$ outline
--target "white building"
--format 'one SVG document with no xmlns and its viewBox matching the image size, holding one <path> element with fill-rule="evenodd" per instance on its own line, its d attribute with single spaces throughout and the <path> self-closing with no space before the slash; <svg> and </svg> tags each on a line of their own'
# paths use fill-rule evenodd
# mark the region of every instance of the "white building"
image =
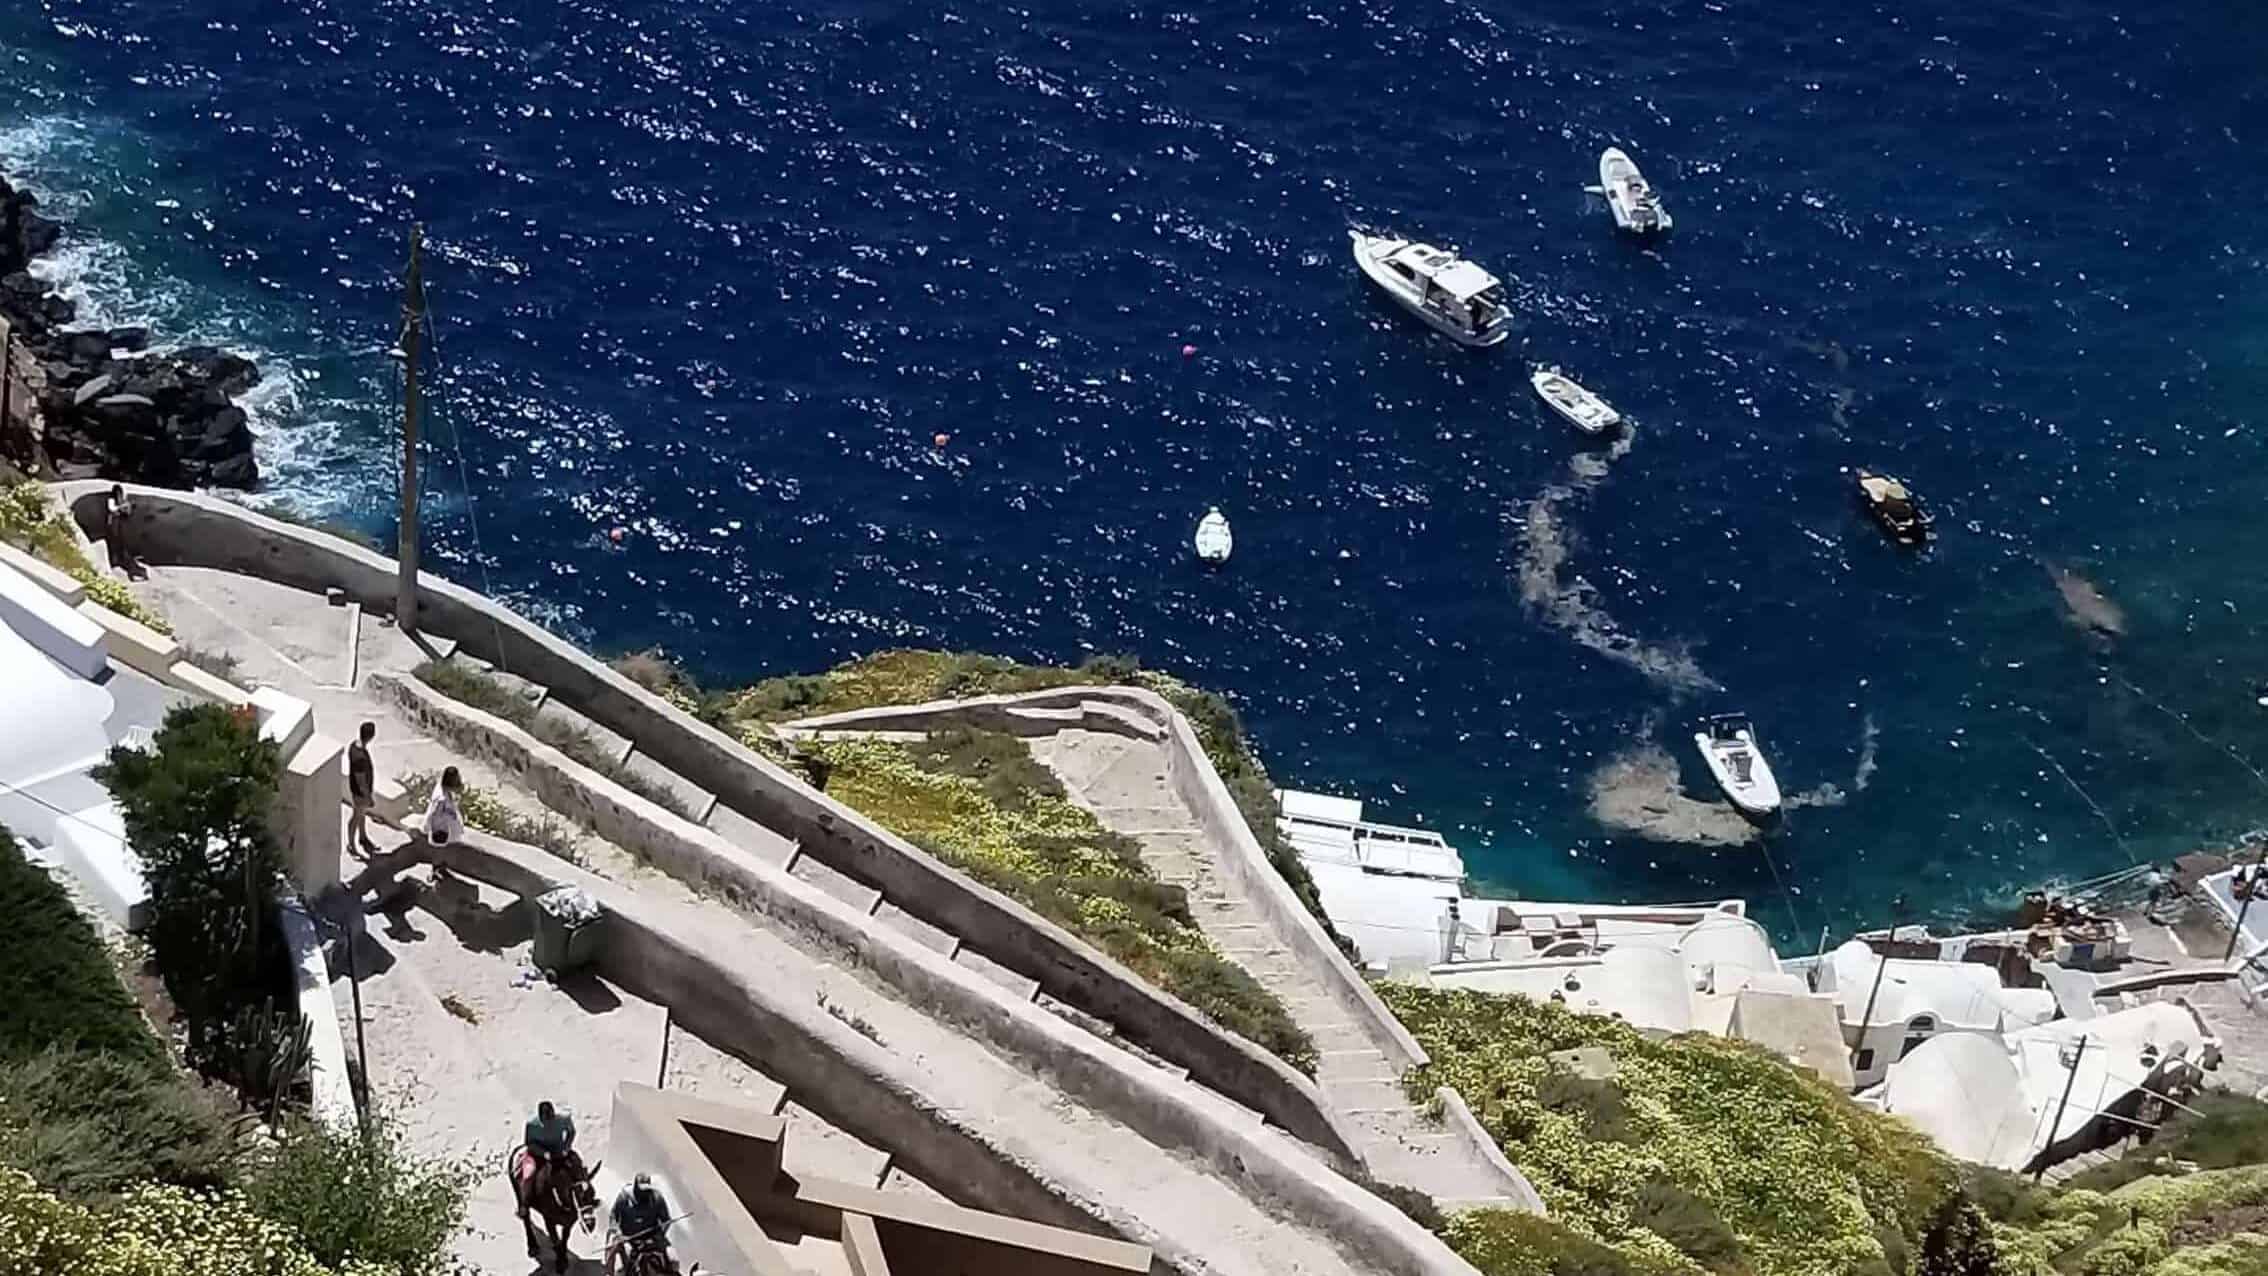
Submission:
<svg viewBox="0 0 2268 1276">
<path fill-rule="evenodd" d="M 1278 831 L 1306 865 L 1333 926 L 1354 942 L 1369 968 L 1437 987 L 1524 995 L 1665 1032 L 1705 1031 L 1757 1041 L 1844 1087 L 1852 1081 L 1832 999 L 1813 993 L 1802 977 L 1785 971 L 1763 928 L 1747 917 L 1744 901 L 1638 906 L 1486 899 L 1466 896 L 1462 858 L 1435 832 L 1366 822 L 1359 800 L 1280 790 Z"/>
<path fill-rule="evenodd" d="M 1959 1032 L 2000 1035 L 2053 1020 L 2058 1013 L 2056 998 L 2048 989 L 2006 988 L 1994 967 L 1973 962 L 1883 958 L 1864 942 L 1845 942 L 1817 966 L 1816 990 L 1834 997 L 1843 1039 L 1853 1054 L 1852 1066 L 1857 1086 L 1866 1087 L 1882 1082 L 1892 1065 L 1940 1033 Z"/>
<path fill-rule="evenodd" d="M 1337 930 L 1355 943 L 1366 964 L 1380 972 L 1397 963 L 1431 963 L 1446 959 L 1444 913 L 1463 894 L 1464 866 L 1460 856 L 1436 832 L 1364 821 L 1360 800 L 1285 790 L 1278 792 L 1280 837 L 1295 850 L 1316 884 L 1320 900 Z"/>
<path fill-rule="evenodd" d="M 2003 1037 L 1980 1033 L 1946 1033 L 1924 1040 L 1891 1067 L 1879 1096 L 1883 1109 L 1907 1118 L 1953 1156 L 2018 1172 L 2051 1164 L 2155 1124 L 2164 1117 L 2169 1098 L 2176 1103 L 2196 1089 L 2220 1061 L 2219 1041 L 2186 1001 L 2152 1002 L 2094 1018 L 2059 1020 L 2018 1029 Z"/>
</svg>

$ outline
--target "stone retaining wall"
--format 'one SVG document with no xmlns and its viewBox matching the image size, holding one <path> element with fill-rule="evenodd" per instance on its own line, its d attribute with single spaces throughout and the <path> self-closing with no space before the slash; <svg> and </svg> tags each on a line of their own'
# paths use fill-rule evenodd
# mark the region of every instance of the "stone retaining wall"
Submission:
<svg viewBox="0 0 2268 1276">
<path fill-rule="evenodd" d="M 615 784 L 516 726 L 450 699 L 408 677 L 380 673 L 369 680 L 370 689 L 395 701 L 421 728 L 521 781 L 552 808 L 593 829 L 599 836 L 643 857 L 673 878 L 712 892 L 836 955 L 836 959 L 872 971 L 902 991 L 905 997 L 1040 1071 L 1075 1063 L 1056 1082 L 1110 1115 L 1162 1142 L 1191 1147 L 1204 1142 L 1176 1124 L 1154 1129 L 1147 1123 L 1160 1114 L 1152 1104 L 1125 1105 L 1126 1097 L 1108 1073 L 1098 1075 L 1082 1056 L 1065 1055 L 1054 1043 L 1066 1033 L 1086 1037 L 1085 1031 L 1028 1002 L 1008 997 L 996 984 L 957 965 L 755 855 Z M 1352 1163 L 1360 1159 L 1310 1081 L 1295 1078 L 1302 1091 L 1289 1096 L 1314 1117 L 1294 1132 Z M 1194 1086 L 1182 1101 L 1205 1107 L 1226 1123 L 1251 1119 Z M 1119 1067 L 1155 1071 L 1133 1057 L 1096 1042 Z M 953 973 L 942 983 L 931 966 Z"/>
<path fill-rule="evenodd" d="M 982 955 L 1036 982 L 1050 996 L 1111 1023 L 1129 1040 L 1190 1071 L 1192 1077 L 1330 1153 L 1355 1162 L 1354 1145 L 1309 1080 L 1255 1045 L 1217 1027 L 1068 932 L 929 855 L 618 673 L 603 662 L 489 599 L 428 573 L 421 573 L 420 627 L 535 683 L 602 726 L 634 741 L 639 752 L 719 798 L 720 802 L 799 844 L 804 854 L 879 889 L 896 905 L 957 936 Z M 396 581 L 395 560 L 336 537 L 203 494 L 134 486 L 133 545 L 147 562 L 222 569 L 317 592 L 337 587 L 369 613 L 392 614 Z M 63 504 L 89 534 L 99 534 L 105 482 L 81 481 L 54 485 Z"/>
<path fill-rule="evenodd" d="M 669 1006 L 675 1021 L 705 1039 L 756 1061 L 807 1105 L 855 1136 L 888 1150 L 920 1180 L 946 1184 L 983 1207 L 1071 1227 L 1100 1221 L 1149 1245 L 1168 1246 L 1148 1221 L 1104 1216 L 1064 1198 L 1027 1166 L 991 1144 L 982 1132 L 924 1097 L 921 1061 L 899 1058 L 828 1015 L 799 988 L 784 988 L 735 962 L 730 933 L 675 922 L 669 908 L 546 854 L 474 832 L 437 854 L 455 871 L 525 896 L 569 884 L 591 893 L 610 914 L 598 972 L 635 994 Z M 848 906 L 750 856 L 744 865 L 715 865 L 711 883 L 735 902 L 817 942 L 833 959 L 872 971 L 932 1015 L 960 1024 L 1057 1081 L 1064 1089 L 1163 1147 L 1193 1157 L 1283 1215 L 1322 1232 L 1380 1271 L 1405 1276 L 1473 1276 L 1473 1270 L 1435 1237 L 1391 1206 L 1326 1168 L 1304 1147 L 1247 1121 L 1230 1120 L 1186 1085 L 1024 1002 L 913 941 L 865 924 Z M 579 765 L 530 738 L 523 746 L 529 766 L 553 769 Z M 643 801 L 625 792 L 594 792 L 608 781 L 592 775 L 593 799 L 620 807 Z"/>
<path fill-rule="evenodd" d="M 1399 1072 L 1427 1064 L 1430 1057 L 1379 998 L 1271 864 L 1185 718 L 1160 696 L 1143 688 L 1093 684 L 1009 695 L 852 711 L 802 720 L 793 726 L 798 731 L 929 731 L 955 726 L 977 726 L 1025 736 L 1047 734 L 1066 726 L 1133 734 L 1122 722 L 1127 717 L 1151 727 L 1144 735 L 1164 742 L 1170 784 L 1197 821 L 1215 862 L 1258 905 L 1283 948 L 1297 959 L 1319 990 L 1338 1001 Z M 1079 722 L 1041 716 L 1066 710 L 1075 711 Z M 1098 711 L 1119 706 L 1117 718 Z"/>
</svg>

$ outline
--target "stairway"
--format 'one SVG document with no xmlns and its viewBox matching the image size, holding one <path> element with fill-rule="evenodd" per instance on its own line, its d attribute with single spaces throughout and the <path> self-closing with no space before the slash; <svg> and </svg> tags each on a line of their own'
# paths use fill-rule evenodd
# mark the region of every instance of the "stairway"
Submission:
<svg viewBox="0 0 2268 1276">
<path fill-rule="evenodd" d="M 1319 1056 L 1316 1080 L 1331 1108 L 1347 1122 L 1374 1177 L 1424 1192 L 1439 1202 L 1474 1203 L 1490 1194 L 1498 1177 L 1466 1139 L 1427 1115 L 1406 1094 L 1391 1062 L 1342 1004 L 1319 990 L 1311 975 L 1283 950 L 1272 927 L 1236 882 L 1216 870 L 1194 817 L 1175 795 L 1166 775 L 1166 756 L 1160 744 L 1075 728 L 1030 742 L 1034 754 L 1105 827 L 1138 840 L 1145 863 L 1160 880 L 1185 890 L 1195 921 L 1216 946 L 1274 994 L 1314 1040 Z"/>
</svg>

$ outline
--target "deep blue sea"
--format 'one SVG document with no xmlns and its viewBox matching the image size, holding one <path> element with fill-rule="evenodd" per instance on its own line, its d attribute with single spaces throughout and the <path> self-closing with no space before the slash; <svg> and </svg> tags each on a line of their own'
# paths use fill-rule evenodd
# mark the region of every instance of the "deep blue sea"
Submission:
<svg viewBox="0 0 2268 1276">
<path fill-rule="evenodd" d="M 49 1 L 0 13 L 0 164 L 69 213 L 79 234 L 48 270 L 98 317 L 251 350 L 271 373 L 257 403 L 268 500 L 392 534 L 396 291 L 408 222 L 426 223 L 438 341 L 431 467 L 439 567 L 604 650 L 663 644 L 715 681 L 814 668 L 887 644 L 970 647 L 1059 662 L 1120 650 L 1234 696 L 1280 781 L 1366 795 L 1375 814 L 1443 827 L 1486 885 L 1532 896 L 1747 897 L 1785 934 L 1884 921 L 1893 895 L 1946 918 L 2268 823 L 2264 528 L 2268 307 L 2255 162 L 2268 143 L 2268 9 L 2240 3 L 1373 0 L 1213 6 L 473 0 Z M 1799 808 L 1765 846 L 1703 847 L 1607 827 L 1591 802 L 1601 768 L 1661 748 L 1701 796 L 1691 719 L 1734 707 L 1752 714 Z M 1458 350 L 1364 293 L 1343 234 L 1355 222 L 1455 245 L 1509 280 L 1521 335 L 1493 352 Z M 1619 241 L 1585 187 L 1606 144 L 1637 155 L 1679 223 L 1659 248 Z M 1903 473 L 1937 507 L 1942 537 L 1922 556 L 1896 552 L 1853 512 L 1845 466 Z M 1637 422 L 1627 453 L 1599 449 L 1546 415 L 1525 380 L 1535 363 L 1560 363 Z M 2050 567 L 2087 578 L 2125 614 L 2125 636 L 2103 641 L 2068 623 Z M 1237 559 L 1217 576 L 1194 569 L 1186 541 L 1209 503 L 1235 520 Z"/>
</svg>

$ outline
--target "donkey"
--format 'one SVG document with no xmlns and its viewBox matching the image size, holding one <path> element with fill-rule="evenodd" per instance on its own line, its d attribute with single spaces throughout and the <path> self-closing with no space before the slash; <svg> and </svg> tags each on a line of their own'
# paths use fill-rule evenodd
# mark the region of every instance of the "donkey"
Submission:
<svg viewBox="0 0 2268 1276">
<path fill-rule="evenodd" d="M 586 1169 L 571 1149 L 548 1165 L 542 1165 L 522 1146 L 508 1154 L 506 1168 L 513 1189 L 518 1215 L 526 1234 L 529 1258 L 539 1257 L 539 1238 L 530 1210 L 542 1217 L 553 1255 L 553 1270 L 565 1273 L 572 1259 L 567 1244 L 578 1221 L 585 1232 L 594 1231 L 599 1202 L 592 1181 L 602 1161 Z"/>
</svg>

